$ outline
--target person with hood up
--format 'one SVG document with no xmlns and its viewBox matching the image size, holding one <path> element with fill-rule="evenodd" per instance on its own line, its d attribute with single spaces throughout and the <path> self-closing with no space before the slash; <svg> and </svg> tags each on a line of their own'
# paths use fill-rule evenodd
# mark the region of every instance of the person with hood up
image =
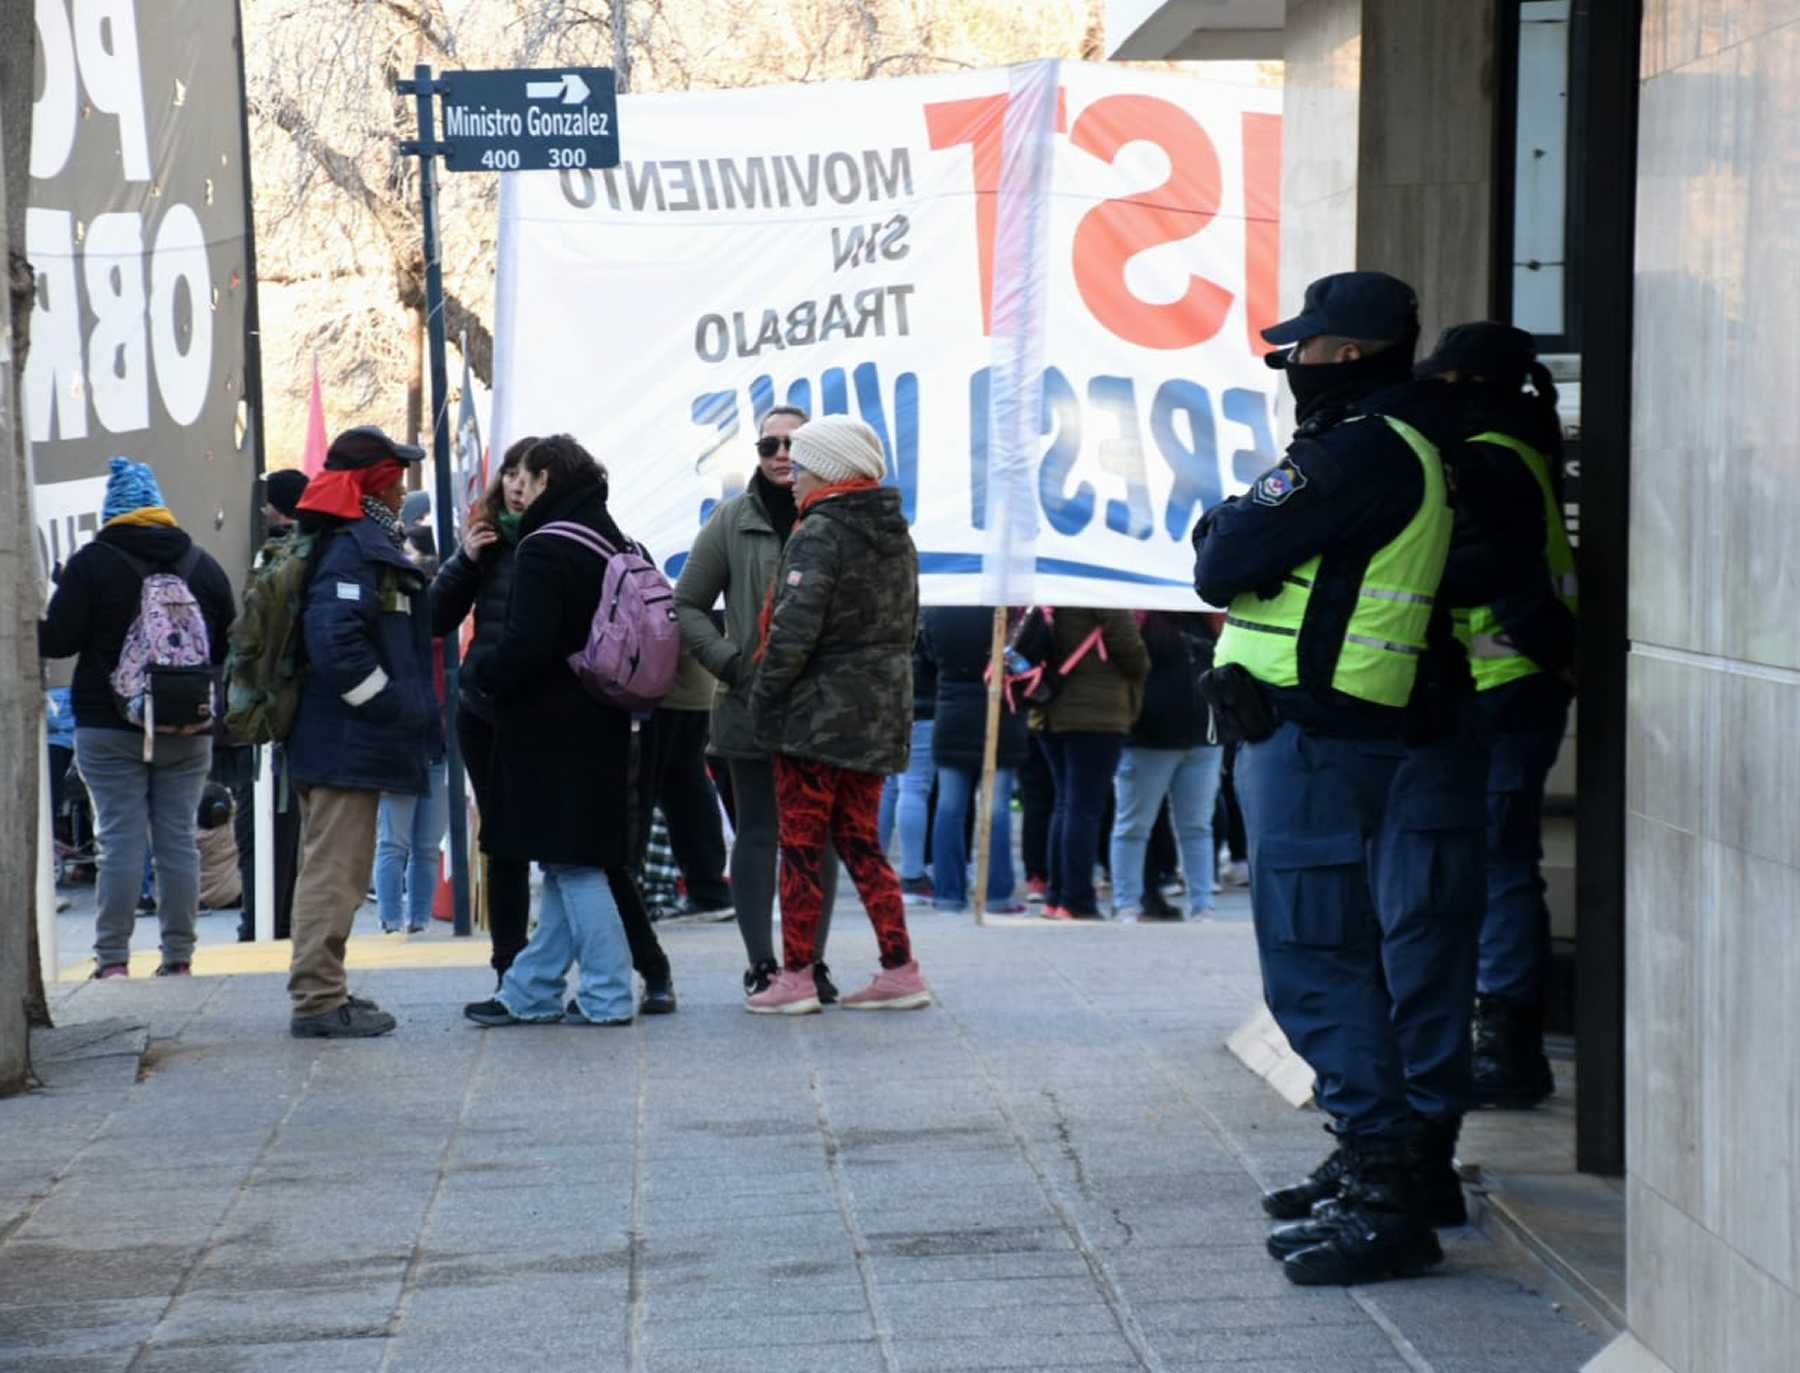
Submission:
<svg viewBox="0 0 1800 1373">
<path fill-rule="evenodd" d="M 236 607 L 229 580 L 219 564 L 178 527 L 150 466 L 117 456 L 111 460 L 99 533 L 58 570 L 55 593 L 38 628 L 38 651 L 45 660 L 78 655 L 70 693 L 75 725 L 75 758 L 92 803 L 98 848 L 95 978 L 129 976 L 129 950 L 145 868 L 147 843 L 153 844 L 160 892 L 161 960 L 157 976 L 190 973 L 199 890 L 197 811 L 211 766 L 211 734 L 155 734 L 152 757 L 145 759 L 145 728 L 123 715 L 111 679 L 139 613 L 143 583 L 154 574 L 171 572 L 188 585 L 206 627 L 211 663 L 222 664 Z"/>
<path fill-rule="evenodd" d="M 300 531 L 317 539 L 301 622 L 306 671 L 286 754 L 302 814 L 302 854 L 291 919 L 293 946 L 289 983 L 294 1037 L 366 1038 L 389 1033 L 396 1021 L 369 1000 L 349 996 L 343 958 L 354 918 L 369 889 L 374 864 L 380 796 L 384 791 L 424 797 L 429 789 L 429 759 L 442 753 L 443 733 L 433 677 L 424 575 L 408 557 L 400 515 L 407 466 L 423 459 L 423 449 L 397 442 L 374 426 L 359 426 L 338 434 L 298 506 Z"/>
<path fill-rule="evenodd" d="M 882 442 L 868 424 L 833 414 L 795 429 L 791 449 L 798 517 L 765 602 L 749 705 L 756 741 L 773 755 L 781 852 L 780 888 L 784 965 L 765 990 L 749 996 L 745 1006 L 754 1013 L 803 1014 L 821 1010 L 813 969 L 823 901 L 823 865 L 828 837 L 851 874 L 878 936 L 881 970 L 867 988 L 841 998 L 848 1009 L 911 1009 L 929 1005 L 930 995 L 911 952 L 899 879 L 885 857 L 878 836 L 878 813 L 885 777 L 905 770 L 910 756 L 913 652 L 918 630 L 917 556 L 896 490 L 879 485 L 886 468 Z"/>
</svg>

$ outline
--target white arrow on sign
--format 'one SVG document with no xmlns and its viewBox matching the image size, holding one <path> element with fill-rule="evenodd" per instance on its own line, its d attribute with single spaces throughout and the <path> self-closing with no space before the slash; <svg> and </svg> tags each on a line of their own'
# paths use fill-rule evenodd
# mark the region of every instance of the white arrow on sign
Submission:
<svg viewBox="0 0 1800 1373">
<path fill-rule="evenodd" d="M 526 87 L 527 98 L 535 100 L 555 99 L 560 95 L 562 104 L 584 104 L 590 93 L 590 88 L 579 74 L 570 73 L 563 76 L 558 80 L 543 82 L 527 82 Z"/>
</svg>

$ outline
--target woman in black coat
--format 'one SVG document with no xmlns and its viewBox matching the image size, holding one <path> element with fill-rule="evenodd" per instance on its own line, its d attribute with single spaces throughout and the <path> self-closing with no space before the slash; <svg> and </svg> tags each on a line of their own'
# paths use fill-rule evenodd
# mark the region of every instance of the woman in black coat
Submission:
<svg viewBox="0 0 1800 1373">
<path fill-rule="evenodd" d="M 461 756 L 471 780 L 483 820 L 482 847 L 487 857 L 488 915 L 496 986 L 526 943 L 530 911 L 529 862 L 495 854 L 487 841 L 487 828 L 498 807 L 494 761 L 496 702 L 477 684 L 483 663 L 497 648 L 505 631 L 513 583 L 514 563 L 524 517 L 526 475 L 519 460 L 539 439 L 533 435 L 510 445 L 484 499 L 472 513 L 458 551 L 442 566 L 431 587 L 432 634 L 439 637 L 455 634 L 472 611 L 475 618 L 474 634 L 461 666 L 456 727 Z M 634 967 L 645 983 L 641 1014 L 672 1013 L 676 1008 L 671 972 L 636 882 L 622 872 L 611 884 L 630 945 Z"/>
<path fill-rule="evenodd" d="M 613 884 L 629 883 L 635 827 L 647 819 L 635 722 L 627 712 L 595 699 L 581 685 L 566 661 L 586 643 L 602 587 L 607 561 L 583 543 L 543 528 L 559 522 L 580 526 L 620 550 L 628 543 L 608 512 L 605 471 L 571 438 L 565 435 L 533 441 L 519 454 L 525 500 L 508 614 L 500 641 L 472 669 L 473 686 L 494 702 L 494 742 L 490 763 L 491 808 L 484 821 L 484 846 L 496 857 L 541 865 L 545 885 L 536 933 L 503 976 L 496 998 L 466 1007 L 465 1014 L 482 1025 L 556 1022 L 565 1016 L 562 996 L 570 963 L 581 964 L 580 984 L 566 1014 L 600 1025 L 630 1024 L 632 1014 L 629 952 Z"/>
<path fill-rule="evenodd" d="M 934 905 L 941 910 L 962 910 L 968 898 L 968 818 L 981 771 L 985 746 L 988 692 L 985 674 L 990 662 L 994 611 L 980 606 L 926 609 L 922 618 L 922 650 L 935 664 L 937 679 L 932 755 L 937 769 L 938 802 L 932 835 Z M 986 910 L 997 913 L 1023 910 L 1013 899 L 1015 881 L 1011 853 L 1011 795 L 1017 770 L 1026 760 L 1029 741 L 1024 716 L 1002 708 L 998 745 Z"/>
</svg>

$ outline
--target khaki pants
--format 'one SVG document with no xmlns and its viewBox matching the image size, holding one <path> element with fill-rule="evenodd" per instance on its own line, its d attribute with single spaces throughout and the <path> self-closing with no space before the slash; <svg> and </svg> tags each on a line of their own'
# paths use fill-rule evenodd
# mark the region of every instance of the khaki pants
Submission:
<svg viewBox="0 0 1800 1373">
<path fill-rule="evenodd" d="M 295 1016 L 314 1016 L 335 1010 L 348 999 L 343 955 L 356 912 L 368 895 L 374 860 L 380 792 L 319 786 L 296 787 L 302 818 L 301 855 L 292 908 L 292 955 L 289 986 Z"/>
</svg>

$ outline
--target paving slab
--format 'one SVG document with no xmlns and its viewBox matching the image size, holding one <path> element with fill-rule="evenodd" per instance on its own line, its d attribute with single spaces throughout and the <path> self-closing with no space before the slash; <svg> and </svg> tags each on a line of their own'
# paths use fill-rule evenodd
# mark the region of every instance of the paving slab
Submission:
<svg viewBox="0 0 1800 1373">
<path fill-rule="evenodd" d="M 1237 911 L 1229 921 L 1150 928 L 976 927 L 948 917 L 915 920 L 917 951 L 941 1004 L 916 1014 L 760 1019 L 741 1012 L 742 949 L 732 926 L 665 926 L 682 1010 L 604 1035 L 584 1026 L 481 1032 L 459 1010 L 490 991 L 484 950 L 435 930 L 416 941 L 359 941 L 354 985 L 397 1010 L 399 1033 L 362 1044 L 291 1040 L 278 950 L 201 949 L 195 978 L 59 983 L 53 994 L 64 1043 L 89 1052 L 81 1072 L 0 1107 L 0 1366 L 42 1373 L 436 1373 L 518 1367 L 626 1373 L 844 1373 L 971 1369 L 1410 1373 L 1575 1373 L 1605 1342 L 1557 1309 L 1517 1254 L 1470 1232 L 1447 1237 L 1448 1262 L 1429 1278 L 1357 1290 L 1292 1288 L 1263 1253 L 1259 1190 L 1309 1168 L 1327 1146 L 1315 1113 L 1291 1110 L 1221 1047 L 1261 995 L 1251 935 Z M 839 909 L 830 958 L 846 986 L 875 967 L 873 937 L 849 897 Z"/>
</svg>

